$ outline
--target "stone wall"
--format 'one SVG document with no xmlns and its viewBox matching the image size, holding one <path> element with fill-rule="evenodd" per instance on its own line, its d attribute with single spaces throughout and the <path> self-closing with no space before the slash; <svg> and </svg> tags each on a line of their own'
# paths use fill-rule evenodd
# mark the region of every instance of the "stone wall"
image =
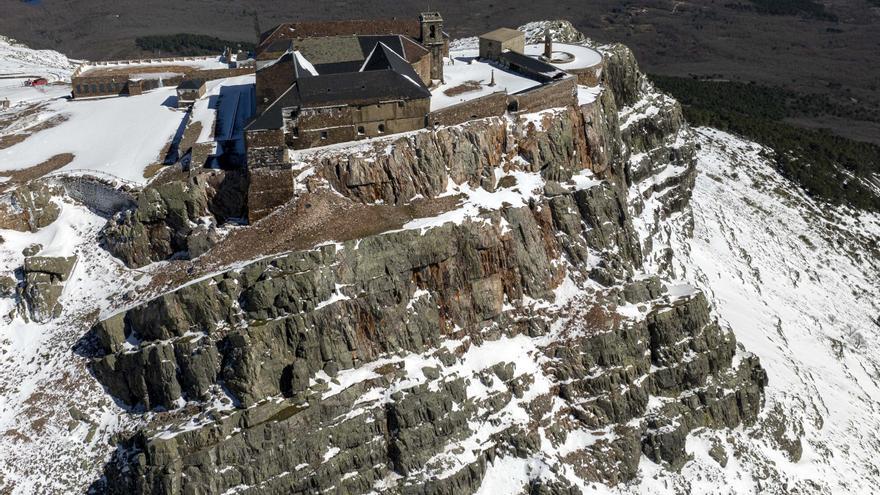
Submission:
<svg viewBox="0 0 880 495">
<path fill-rule="evenodd" d="M 159 87 L 176 86 L 185 79 L 198 79 L 206 81 L 251 74 L 255 72 L 253 68 L 230 68 L 226 69 L 214 69 L 194 70 L 188 73 L 160 79 L 142 78 L 149 75 L 139 76 L 130 74 L 102 75 L 89 76 L 87 72 L 83 75 L 75 75 L 72 79 L 72 91 L 74 98 L 100 96 L 137 95 L 149 90 Z M 158 72 L 162 67 L 157 67 Z"/>
<path fill-rule="evenodd" d="M 71 87 L 74 98 L 101 96 L 121 95 L 129 93 L 128 83 L 128 75 L 119 75 L 115 76 L 87 76 L 73 77 Z"/>
<path fill-rule="evenodd" d="M 566 78 L 550 83 L 519 93 L 511 95 L 509 97 L 511 111 L 520 113 L 525 112 L 535 112 L 551 108 L 571 106 L 577 104 L 577 77 L 566 77 Z"/>
<path fill-rule="evenodd" d="M 241 76 L 255 73 L 255 68 L 251 67 L 244 67 L 242 68 L 210 69 L 201 69 L 188 74 L 187 73 L 186 79 L 199 79 L 207 81 L 226 78 Z"/>
<path fill-rule="evenodd" d="M 432 55 L 429 53 L 418 60 L 418 61 L 411 64 L 416 73 L 419 75 L 422 81 L 426 86 L 430 87 L 432 82 L 431 74 L 432 62 Z"/>
<path fill-rule="evenodd" d="M 507 111 L 508 101 L 508 97 L 505 91 L 500 91 L 492 94 L 457 104 L 429 113 L 427 117 L 427 126 L 454 125 L 476 119 L 503 115 Z"/>
<path fill-rule="evenodd" d="M 578 84 L 590 87 L 594 87 L 600 84 L 602 73 L 602 64 L 591 67 L 567 70 L 571 74 L 576 76 Z"/>
<path fill-rule="evenodd" d="M 285 161 L 286 153 L 285 137 L 283 129 L 270 129 L 268 130 L 248 130 L 245 134 L 248 167 L 252 169 L 257 168 L 276 165 Z"/>
<path fill-rule="evenodd" d="M 129 191 L 119 188 L 105 180 L 89 176 L 59 176 L 53 180 L 61 184 L 68 196 L 82 203 L 90 209 L 104 216 L 111 216 L 117 212 L 136 206 L 136 196 Z"/>
<path fill-rule="evenodd" d="M 430 98 L 399 100 L 362 105 L 343 105 L 331 107 L 311 108 L 302 109 L 293 119 L 289 120 L 285 117 L 285 140 L 288 147 L 295 149 L 304 149 L 380 136 L 384 134 L 395 134 L 424 128 L 426 115 L 430 108 Z"/>
</svg>

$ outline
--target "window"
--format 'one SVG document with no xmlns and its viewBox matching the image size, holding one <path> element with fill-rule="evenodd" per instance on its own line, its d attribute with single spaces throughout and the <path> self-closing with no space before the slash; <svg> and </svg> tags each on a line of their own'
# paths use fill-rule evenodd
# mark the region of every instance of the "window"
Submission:
<svg viewBox="0 0 880 495">
<path fill-rule="evenodd" d="M 82 92 L 82 88 L 80 84 L 76 85 L 76 91 L 77 93 L 81 93 Z"/>
<path fill-rule="evenodd" d="M 294 138 L 298 138 L 299 136 L 299 128 L 297 127 L 293 127 L 292 131 L 292 135 Z"/>
<path fill-rule="evenodd" d="M 363 135 L 365 134 L 365 130 L 364 126 L 359 126 L 358 125 L 357 130 L 358 135 Z"/>
<path fill-rule="evenodd" d="M 95 84 L 91 84 L 90 87 L 90 91 L 91 93 L 95 93 L 97 92 L 97 88 Z"/>
<path fill-rule="evenodd" d="M 398 100 L 397 105 L 399 108 L 403 108 L 404 107 L 404 103 L 403 101 L 399 101 Z"/>
<path fill-rule="evenodd" d="M 321 131 L 320 136 L 322 140 L 324 140 L 328 139 L 328 132 L 326 131 Z"/>
<path fill-rule="evenodd" d="M 99 86 L 99 91 L 102 93 L 106 92 L 105 91 L 105 87 L 104 83 L 100 83 Z"/>
<path fill-rule="evenodd" d="M 383 124 L 379 124 L 378 127 L 378 132 L 380 133 L 384 133 L 385 131 L 385 125 Z"/>
<path fill-rule="evenodd" d="M 429 37 L 432 39 L 436 38 L 436 27 L 435 25 L 431 25 L 429 29 L 430 32 Z"/>
</svg>

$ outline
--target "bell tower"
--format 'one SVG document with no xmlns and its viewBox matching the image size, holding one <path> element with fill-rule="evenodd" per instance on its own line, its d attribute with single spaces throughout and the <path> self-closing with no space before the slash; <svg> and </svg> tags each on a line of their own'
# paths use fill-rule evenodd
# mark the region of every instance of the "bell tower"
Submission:
<svg viewBox="0 0 880 495">
<path fill-rule="evenodd" d="M 443 31 L 443 20 L 441 15 L 437 12 L 424 12 L 419 15 L 419 20 L 421 28 L 421 44 L 431 52 L 431 79 L 443 81 L 443 61 L 445 42 Z"/>
</svg>

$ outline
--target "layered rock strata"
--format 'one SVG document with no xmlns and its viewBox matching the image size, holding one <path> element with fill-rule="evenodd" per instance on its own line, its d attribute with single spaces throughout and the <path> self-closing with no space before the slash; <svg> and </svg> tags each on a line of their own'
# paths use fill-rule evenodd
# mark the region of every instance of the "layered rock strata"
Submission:
<svg viewBox="0 0 880 495">
<path fill-rule="evenodd" d="M 528 474 L 523 493 L 580 493 L 588 483 L 620 484 L 636 477 L 641 456 L 675 470 L 687 462 L 686 435 L 698 428 L 730 428 L 756 421 L 767 378 L 757 359 L 738 347 L 731 332 L 716 322 L 704 296 L 693 288 L 668 283 L 643 272 L 644 259 L 656 253 L 640 241 L 640 234 L 660 227 L 663 217 L 686 207 L 694 177 L 693 144 L 677 103 L 653 92 L 624 47 L 605 47 L 604 89 L 591 104 L 518 118 L 489 119 L 344 150 L 319 150 L 299 155 L 299 195 L 327 187 L 355 203 L 405 204 L 415 198 L 468 190 L 503 199 L 451 222 L 442 215 L 398 230 L 280 255 L 198 280 L 99 323 L 93 330 L 99 347 L 92 369 L 107 391 L 135 410 L 172 411 L 121 443 L 94 491 L 114 493 L 475 493 L 490 471 L 512 466 Z M 636 214 L 654 211 L 654 223 L 633 223 Z M 164 210 L 153 200 L 140 208 Z"/>
</svg>

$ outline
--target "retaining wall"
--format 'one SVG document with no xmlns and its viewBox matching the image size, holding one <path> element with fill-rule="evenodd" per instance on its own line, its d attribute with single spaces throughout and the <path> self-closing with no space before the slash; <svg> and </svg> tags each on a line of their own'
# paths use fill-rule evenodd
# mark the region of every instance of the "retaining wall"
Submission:
<svg viewBox="0 0 880 495">
<path fill-rule="evenodd" d="M 510 95 L 508 108 L 514 113 L 535 112 L 551 108 L 577 105 L 577 78 L 572 75 L 563 79 L 516 94 Z"/>
<path fill-rule="evenodd" d="M 134 207 L 136 203 L 136 197 L 134 193 L 117 187 L 109 182 L 96 177 L 88 176 L 57 176 L 52 179 L 62 186 L 68 196 L 80 202 L 93 211 L 103 216 L 109 217 L 119 211 Z"/>
<path fill-rule="evenodd" d="M 508 103 L 508 95 L 503 90 L 492 94 L 457 104 L 432 112 L 427 115 L 427 126 L 454 125 L 462 123 L 467 121 L 476 119 L 503 115 L 507 111 Z"/>
</svg>

